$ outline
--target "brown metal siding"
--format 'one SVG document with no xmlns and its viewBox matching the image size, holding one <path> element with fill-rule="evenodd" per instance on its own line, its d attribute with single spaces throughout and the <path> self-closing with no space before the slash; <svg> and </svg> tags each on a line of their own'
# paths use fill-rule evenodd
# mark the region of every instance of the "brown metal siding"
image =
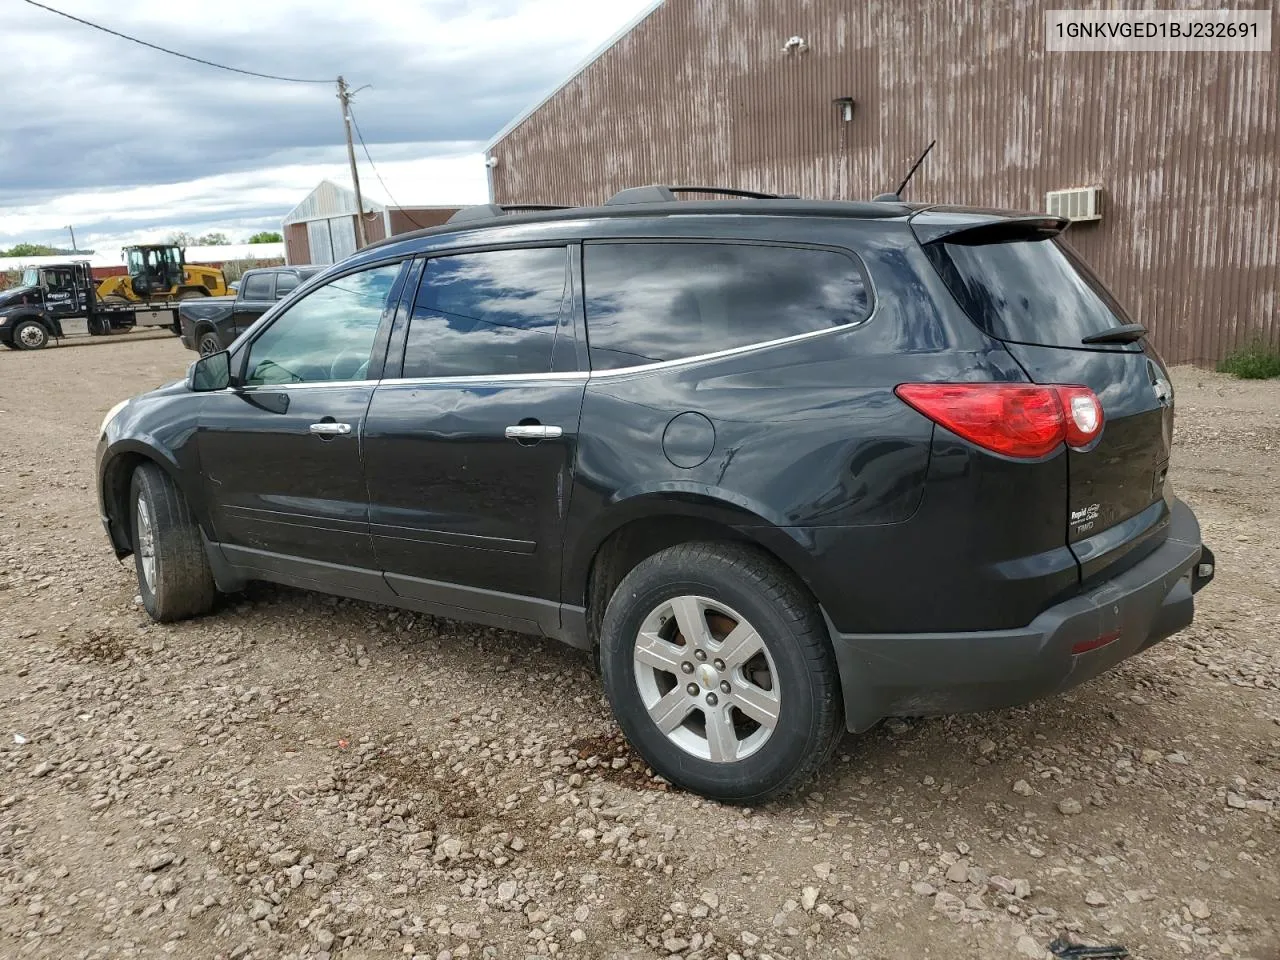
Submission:
<svg viewBox="0 0 1280 960">
<path fill-rule="evenodd" d="M 365 218 L 367 242 L 371 244 L 380 240 L 385 239 L 387 235 L 384 217 L 382 212 L 371 213 L 366 214 Z"/>
<path fill-rule="evenodd" d="M 310 263 L 310 251 L 306 223 L 299 222 L 284 224 L 284 236 L 286 255 L 286 262 L 290 264 L 305 264 Z"/>
<path fill-rule="evenodd" d="M 954 0 L 873 1 L 855 4 L 834 0 L 668 0 L 492 148 L 496 202 L 598 202 L 625 186 L 651 182 L 719 184 L 837 198 L 868 197 L 896 186 L 917 153 L 935 136 L 940 142 L 909 188 L 908 199 L 1039 210 L 1049 189 L 1091 185 L 1104 187 L 1103 220 L 1074 226 L 1068 236 L 1101 273 L 1170 361 L 1212 361 L 1255 338 L 1280 346 L 1280 53 L 1049 53 L 1044 50 L 1044 10 L 1063 6 L 1053 1 L 980 5 Z M 843 95 L 856 98 L 854 120 L 846 125 L 830 101 Z M 809 52 L 782 54 L 783 45 L 793 34 L 807 39 Z"/>
<path fill-rule="evenodd" d="M 390 208 L 391 231 L 394 236 L 422 228 L 440 225 L 446 222 L 460 208 L 454 207 L 410 207 L 406 208 Z"/>
</svg>

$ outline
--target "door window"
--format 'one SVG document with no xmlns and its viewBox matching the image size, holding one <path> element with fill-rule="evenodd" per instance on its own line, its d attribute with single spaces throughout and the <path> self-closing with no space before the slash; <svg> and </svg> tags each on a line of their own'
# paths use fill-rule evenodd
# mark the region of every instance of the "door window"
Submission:
<svg viewBox="0 0 1280 960">
<path fill-rule="evenodd" d="M 299 285 L 299 278 L 297 274 L 286 272 L 276 274 L 275 299 L 281 299 Z"/>
<path fill-rule="evenodd" d="M 338 278 L 314 290 L 292 305 L 254 340 L 248 357 L 246 383 L 251 384 L 283 384 L 366 379 L 373 346 L 387 301 L 402 265 L 395 263 Z"/>
<path fill-rule="evenodd" d="M 45 271 L 45 282 L 51 292 L 56 293 L 70 292 L 74 287 L 71 269 L 50 269 Z"/>
<path fill-rule="evenodd" d="M 870 300 L 863 274 L 850 256 L 830 250 L 740 243 L 628 242 L 588 244 L 583 248 L 588 341 L 592 370 L 613 369 L 691 357 L 826 329 L 864 319 L 869 314 Z"/>
<path fill-rule="evenodd" d="M 406 343 L 403 374 L 404 378 L 511 375 L 549 372 L 552 367 L 553 349 L 567 290 L 568 264 L 567 247 L 515 249 L 437 257 L 427 262 L 415 301 Z"/>
<path fill-rule="evenodd" d="M 269 300 L 273 297 L 272 286 L 272 276 L 269 272 L 251 274 L 245 278 L 242 285 L 243 300 Z"/>
</svg>

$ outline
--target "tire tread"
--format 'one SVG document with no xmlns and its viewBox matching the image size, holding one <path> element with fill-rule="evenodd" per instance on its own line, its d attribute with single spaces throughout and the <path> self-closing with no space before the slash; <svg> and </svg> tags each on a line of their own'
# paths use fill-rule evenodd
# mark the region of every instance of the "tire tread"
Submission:
<svg viewBox="0 0 1280 960">
<path fill-rule="evenodd" d="M 602 643 L 616 635 L 631 587 L 660 568 L 672 579 L 679 579 L 683 572 L 703 572 L 717 567 L 744 583 L 779 614 L 786 623 L 808 669 L 818 703 L 809 735 L 814 746 L 784 778 L 749 796 L 733 797 L 731 802 L 751 805 L 784 798 L 797 792 L 826 765 L 844 733 L 843 704 L 836 664 L 826 626 L 811 595 L 778 560 L 754 545 L 734 542 L 699 541 L 672 546 L 642 561 L 627 574 L 610 600 L 602 630 Z"/>
<path fill-rule="evenodd" d="M 157 554 L 157 590 L 153 599 L 155 610 L 148 610 L 157 621 L 168 622 L 199 616 L 212 609 L 216 596 L 216 589 L 198 524 L 184 495 L 171 478 L 157 465 L 148 462 L 135 470 L 134 493 L 130 506 L 135 511 L 138 490 L 146 494 L 152 510 Z"/>
</svg>

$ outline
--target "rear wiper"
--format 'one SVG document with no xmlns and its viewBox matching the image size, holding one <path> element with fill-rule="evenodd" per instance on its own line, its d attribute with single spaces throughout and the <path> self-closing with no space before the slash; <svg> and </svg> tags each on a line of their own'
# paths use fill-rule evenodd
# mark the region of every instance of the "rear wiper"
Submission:
<svg viewBox="0 0 1280 960">
<path fill-rule="evenodd" d="M 1134 342 L 1144 337 L 1147 333 L 1146 327 L 1139 323 L 1131 323 L 1118 326 L 1099 333 L 1084 337 L 1081 342 L 1086 345 L 1099 344 L 1125 344 Z"/>
</svg>

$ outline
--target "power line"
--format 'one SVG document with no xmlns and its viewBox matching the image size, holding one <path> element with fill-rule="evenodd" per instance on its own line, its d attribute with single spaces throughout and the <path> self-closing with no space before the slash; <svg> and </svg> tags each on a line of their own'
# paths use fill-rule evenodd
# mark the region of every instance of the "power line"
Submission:
<svg viewBox="0 0 1280 960">
<path fill-rule="evenodd" d="M 358 139 L 368 162 L 376 177 L 394 206 L 416 227 L 420 229 L 425 229 L 395 198 L 385 183 L 374 163 L 365 142 L 354 114 L 348 102 L 347 108 Z"/>
<path fill-rule="evenodd" d="M 258 78 L 297 83 L 333 83 L 332 79 L 316 79 L 289 77 L 262 73 L 225 65 L 176 51 L 117 31 L 32 0 L 23 0 L 28 4 L 89 27 L 157 51 L 208 66 L 231 72 Z"/>
</svg>

